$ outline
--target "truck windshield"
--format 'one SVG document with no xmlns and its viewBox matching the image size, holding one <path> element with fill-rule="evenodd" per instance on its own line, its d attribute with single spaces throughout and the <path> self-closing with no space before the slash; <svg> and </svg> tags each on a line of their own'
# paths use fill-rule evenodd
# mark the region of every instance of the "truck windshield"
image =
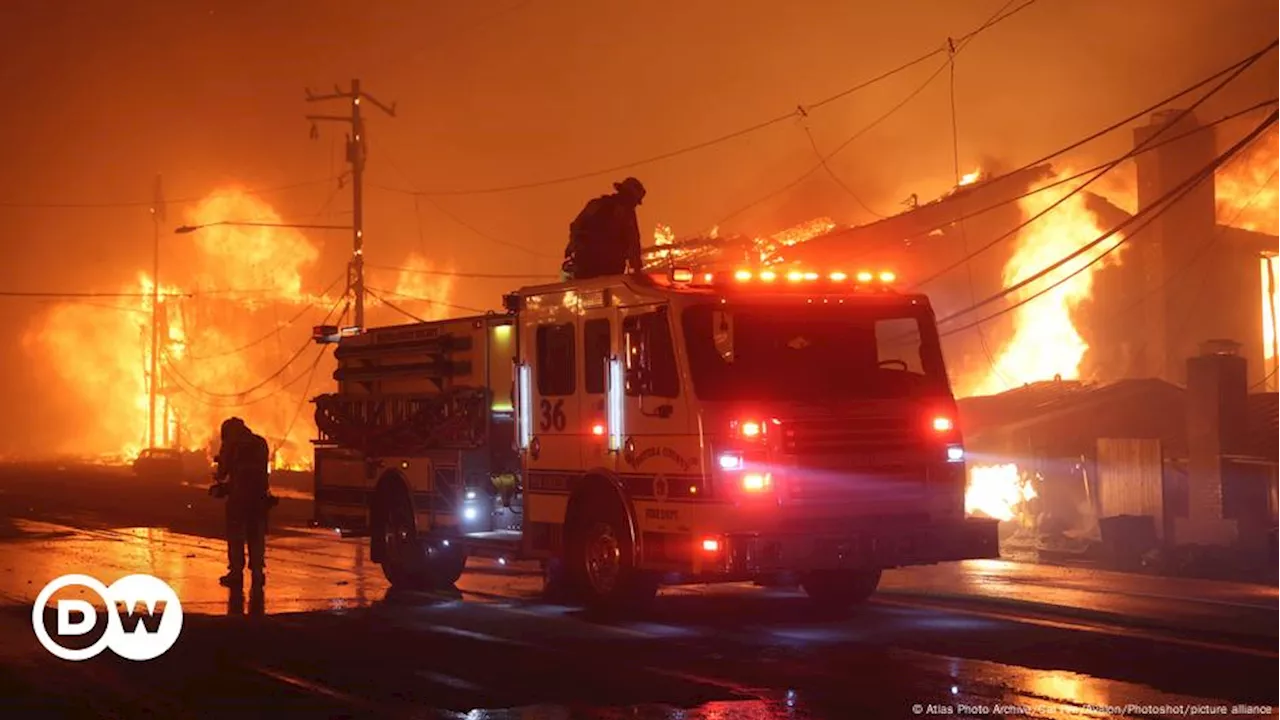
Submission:
<svg viewBox="0 0 1280 720">
<path fill-rule="evenodd" d="M 702 400 L 786 401 L 827 402 L 855 397 L 876 398 L 946 394 L 948 387 L 934 322 L 928 310 L 906 304 L 897 306 L 737 306 L 733 305 L 697 306 L 685 310 L 682 321 L 695 394 Z"/>
</svg>

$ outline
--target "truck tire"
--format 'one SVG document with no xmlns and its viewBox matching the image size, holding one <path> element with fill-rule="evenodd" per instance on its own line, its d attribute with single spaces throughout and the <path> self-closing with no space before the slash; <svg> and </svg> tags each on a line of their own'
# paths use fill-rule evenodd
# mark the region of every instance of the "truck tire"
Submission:
<svg viewBox="0 0 1280 720">
<path fill-rule="evenodd" d="M 809 598 L 823 610 L 833 612 L 844 612 L 867 601 L 877 588 L 881 575 L 881 569 L 867 570 L 837 570 L 815 571 L 806 575 L 801 584 Z"/>
<path fill-rule="evenodd" d="M 651 603 L 656 596 L 659 584 L 656 576 L 635 567 L 635 546 L 627 513 L 621 502 L 610 494 L 601 492 L 584 499 L 586 505 L 570 519 L 566 550 L 566 579 L 571 590 L 577 592 L 583 604 L 590 610 L 610 612 L 624 612 L 641 610 Z"/>
<path fill-rule="evenodd" d="M 552 604 L 569 605 L 579 604 L 582 600 L 580 587 L 570 573 L 563 559 L 556 557 L 543 561 L 542 568 L 544 582 L 542 596 L 544 601 Z"/>
<path fill-rule="evenodd" d="M 466 555 L 456 548 L 427 542 L 417 534 L 410 504 L 406 498 L 391 495 L 379 503 L 380 515 L 378 526 L 382 531 L 383 550 L 381 564 L 385 577 L 394 588 L 405 590 L 429 590 L 449 588 L 455 584 L 465 569 Z"/>
</svg>

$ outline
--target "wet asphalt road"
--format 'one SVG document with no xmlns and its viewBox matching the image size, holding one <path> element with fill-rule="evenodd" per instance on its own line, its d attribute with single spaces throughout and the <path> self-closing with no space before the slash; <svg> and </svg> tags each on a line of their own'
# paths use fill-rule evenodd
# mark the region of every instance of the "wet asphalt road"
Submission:
<svg viewBox="0 0 1280 720">
<path fill-rule="evenodd" d="M 391 594 L 361 541 L 305 528 L 309 502 L 286 498 L 272 516 L 267 586 L 261 597 L 237 597 L 216 585 L 225 560 L 218 536 L 221 506 L 195 487 L 150 483 L 100 468 L 0 467 L 0 692 L 10 717 L 247 717 L 792 718 L 914 717 L 920 715 L 1071 717 L 1186 714 L 1271 715 L 1277 703 L 1277 588 L 1128 575 L 1085 569 L 983 561 L 890 572 L 874 602 L 846 618 L 817 618 L 799 592 L 738 585 L 665 589 L 654 611 L 638 618 L 604 619 L 540 601 L 537 567 L 473 562 L 454 594 Z M 71 571 L 92 574 L 107 582 L 134 572 L 154 574 L 175 587 L 187 618 L 176 647 L 157 660 L 133 663 L 107 654 L 77 664 L 56 659 L 39 647 L 31 627 L 31 602 L 48 580 Z"/>
</svg>

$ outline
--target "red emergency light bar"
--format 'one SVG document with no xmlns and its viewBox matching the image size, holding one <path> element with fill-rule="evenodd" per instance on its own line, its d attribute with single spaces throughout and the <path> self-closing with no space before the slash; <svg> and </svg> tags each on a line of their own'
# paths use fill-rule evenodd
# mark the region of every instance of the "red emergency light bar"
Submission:
<svg viewBox="0 0 1280 720">
<path fill-rule="evenodd" d="M 787 268 L 738 269 L 733 271 L 695 272 L 686 268 L 675 268 L 670 271 L 670 280 L 673 284 L 691 287 L 718 287 L 751 286 L 810 288 L 817 286 L 828 288 L 847 288 L 855 290 L 889 290 L 897 280 L 897 274 L 888 270 L 862 270 L 852 273 L 841 270 L 821 272 L 814 270 Z"/>
</svg>

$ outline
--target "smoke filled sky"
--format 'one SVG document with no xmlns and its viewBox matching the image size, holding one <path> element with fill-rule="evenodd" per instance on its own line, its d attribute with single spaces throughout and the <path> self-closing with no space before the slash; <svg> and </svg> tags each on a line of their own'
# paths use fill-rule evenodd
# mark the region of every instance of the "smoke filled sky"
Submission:
<svg viewBox="0 0 1280 720">
<path fill-rule="evenodd" d="M 861 3 L 832 0 L 632 3 L 577 0 L 214 2 L 8 0 L 0 8 L 0 80 L 6 92 L 0 123 L 6 143 L 0 174 L 0 233 L 5 251 L 0 286 L 15 291 L 118 291 L 151 266 L 152 226 L 148 206 L 156 173 L 163 175 L 171 226 L 181 223 L 183 209 L 225 184 L 269 188 L 328 179 L 343 170 L 343 125 L 322 123 L 311 140 L 306 113 L 345 113 L 343 103 L 306 103 L 303 88 L 326 93 L 358 76 L 369 93 L 398 107 L 394 120 L 370 108 L 366 251 L 370 263 L 400 265 L 412 251 L 453 269 L 492 273 L 555 272 L 570 220 L 589 197 L 610 191 L 610 182 L 632 173 L 648 185 L 641 228 L 667 223 L 681 236 L 707 230 L 744 205 L 791 182 L 816 161 L 804 126 L 824 153 L 907 96 L 945 61 L 941 56 L 799 118 L 696 152 L 617 173 L 515 192 L 442 196 L 417 202 L 404 190 L 449 191 L 517 184 L 609 167 L 710 139 L 786 113 L 891 69 L 983 24 L 1004 0 L 943 0 Z M 993 160 L 1013 165 L 1054 150 L 1246 55 L 1276 37 L 1277 6 L 1265 0 L 1042 0 L 976 38 L 955 61 L 955 95 L 962 171 Z M 910 193 L 934 197 L 954 181 L 948 73 L 944 72 L 922 93 L 831 161 L 831 168 L 875 210 L 889 214 Z M 831 179 L 818 176 L 721 226 L 724 230 L 767 231 L 818 214 L 850 223 L 870 219 Z M 286 221 L 340 223 L 349 219 L 350 195 L 320 182 L 262 196 Z M 0 354 L 0 390 L 37 414 L 21 426 L 46 433 L 66 408 L 44 411 L 28 354 L 12 342 Z M 1276 93 L 1274 54 L 1201 112 L 1208 119 Z M 347 233 L 308 233 L 322 251 L 307 282 L 316 292 L 341 271 L 351 244 Z M 454 303 L 494 308 L 507 282 L 473 279 L 454 286 Z M 192 239 L 164 228 L 160 267 L 190 263 Z M 0 299 L 20 334 L 46 308 L 35 300 Z M 1132 139 L 1122 132 L 1086 152 L 1098 158 L 1123 150 Z"/>
</svg>

